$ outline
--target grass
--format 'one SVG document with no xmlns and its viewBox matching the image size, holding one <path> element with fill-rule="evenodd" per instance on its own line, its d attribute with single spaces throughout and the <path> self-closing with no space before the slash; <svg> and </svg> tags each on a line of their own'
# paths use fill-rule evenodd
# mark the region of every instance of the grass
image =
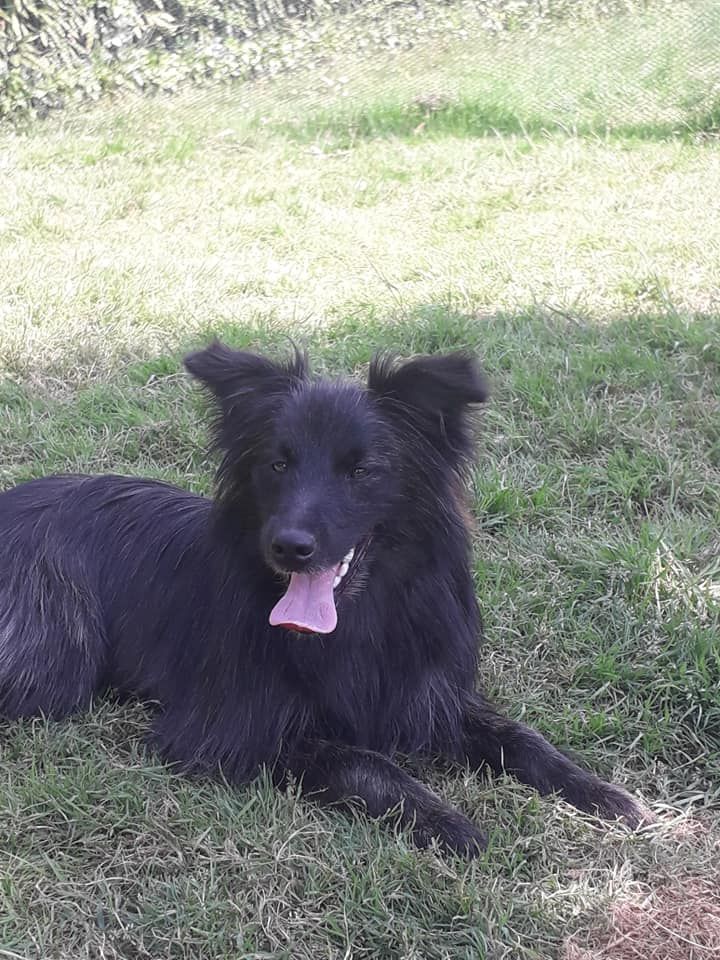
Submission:
<svg viewBox="0 0 720 960">
<path fill-rule="evenodd" d="M 243 791 L 173 777 L 142 748 L 143 709 L 100 703 L 91 715 L 58 725 L 39 720 L 3 725 L 0 735 L 0 958 L 9 958 L 491 958 L 588 960 L 712 955 L 688 945 L 701 929 L 678 928 L 687 953 L 650 953 L 664 905 L 702 889 L 706 908 L 717 895 L 720 791 L 720 310 L 719 154 L 709 118 L 719 65 L 709 38 L 718 5 L 707 2 L 631 16 L 618 23 L 447 42 L 371 62 L 329 61 L 326 83 L 296 76 L 235 91 L 106 105 L 17 133 L 0 132 L 0 406 L 0 485 L 63 469 L 154 475 L 207 493 L 211 478 L 202 405 L 178 369 L 182 350 L 216 333 L 237 344 L 281 350 L 291 336 L 307 344 L 320 371 L 358 375 L 379 345 L 407 353 L 464 345 L 479 350 L 493 383 L 474 484 L 477 586 L 487 625 L 481 680 L 512 715 L 525 718 L 590 767 L 643 793 L 661 814 L 660 826 L 635 837 L 593 823 L 507 779 L 492 784 L 465 771 L 422 773 L 440 792 L 491 829 L 488 858 L 471 865 L 415 851 L 388 827 L 320 811 L 261 782 Z M 609 948 L 620 910 L 640 911 L 644 940 L 634 955 Z"/>
</svg>

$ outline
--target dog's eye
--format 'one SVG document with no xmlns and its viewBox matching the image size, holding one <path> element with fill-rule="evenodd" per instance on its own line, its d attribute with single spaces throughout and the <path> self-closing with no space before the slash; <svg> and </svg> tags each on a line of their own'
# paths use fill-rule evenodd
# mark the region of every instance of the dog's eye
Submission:
<svg viewBox="0 0 720 960">
<path fill-rule="evenodd" d="M 364 477 L 367 473 L 367 468 L 360 466 L 355 466 L 350 472 L 350 477 L 353 479 L 358 479 Z"/>
<path fill-rule="evenodd" d="M 279 460 L 272 463 L 272 468 L 275 472 L 280 473 L 284 473 L 287 469 L 287 461 Z"/>
</svg>

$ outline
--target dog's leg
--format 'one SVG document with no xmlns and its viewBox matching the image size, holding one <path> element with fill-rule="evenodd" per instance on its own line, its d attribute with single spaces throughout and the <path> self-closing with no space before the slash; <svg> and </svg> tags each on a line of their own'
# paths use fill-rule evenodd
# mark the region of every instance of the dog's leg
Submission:
<svg viewBox="0 0 720 960">
<path fill-rule="evenodd" d="M 41 559 L 33 561 L 19 552 L 17 567 L 0 578 L 0 718 L 14 719 L 42 714 L 53 719 L 60 719 L 88 707 L 101 684 L 105 664 L 107 643 L 98 602 L 86 588 L 80 575 L 74 580 L 69 572 Z"/>
<path fill-rule="evenodd" d="M 323 803 L 351 805 L 353 801 L 359 801 L 371 817 L 379 817 L 398 809 L 400 824 L 410 827 L 414 842 L 421 847 L 427 847 L 434 838 L 442 848 L 473 858 L 486 847 L 486 838 L 478 827 L 458 811 L 448 805 L 386 757 L 374 752 L 321 741 L 308 744 L 295 754 L 286 765 L 302 782 L 304 792 Z"/>
<path fill-rule="evenodd" d="M 653 820 L 653 815 L 636 799 L 623 789 L 581 769 L 534 730 L 499 714 L 478 695 L 468 702 L 464 718 L 466 758 L 475 769 L 486 763 L 495 773 L 508 772 L 545 795 L 556 792 L 577 808 L 609 820 L 620 819 L 634 829 Z"/>
</svg>

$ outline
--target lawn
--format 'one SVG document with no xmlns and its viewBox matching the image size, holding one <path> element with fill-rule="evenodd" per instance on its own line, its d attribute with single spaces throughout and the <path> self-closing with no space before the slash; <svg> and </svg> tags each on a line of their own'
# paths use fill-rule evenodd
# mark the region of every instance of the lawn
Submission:
<svg viewBox="0 0 720 960">
<path fill-rule="evenodd" d="M 706 0 L 654 8 L 613 21 L 493 35 L 459 27 L 447 40 L 371 57 L 328 56 L 324 69 L 223 90 L 98 105 L 0 135 L 0 487 L 53 471 L 110 471 L 158 477 L 207 493 L 213 480 L 202 401 L 180 370 L 182 352 L 217 334 L 234 344 L 283 351 L 290 337 L 307 345 L 318 371 L 358 376 L 378 346 L 406 354 L 462 346 L 478 350 L 494 387 L 483 421 L 474 485 L 476 582 L 486 624 L 481 680 L 507 712 L 532 724 L 590 768 L 645 795 L 659 815 L 658 825 L 635 836 L 595 822 L 506 778 L 494 783 L 463 770 L 422 773 L 436 789 L 490 829 L 490 852 L 473 864 L 413 850 L 406 836 L 386 826 L 321 810 L 261 782 L 240 790 L 173 777 L 141 744 L 147 718 L 141 707 L 99 703 L 90 716 L 57 725 L 38 720 L 0 726 L 0 959 L 161 958 L 402 958 L 406 960 L 704 960 L 720 942 L 720 278 L 719 5 Z"/>
</svg>

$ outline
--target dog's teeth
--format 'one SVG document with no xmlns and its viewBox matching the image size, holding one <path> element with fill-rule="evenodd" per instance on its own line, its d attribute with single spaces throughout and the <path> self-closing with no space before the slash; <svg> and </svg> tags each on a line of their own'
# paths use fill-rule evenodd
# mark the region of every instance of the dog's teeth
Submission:
<svg viewBox="0 0 720 960">
<path fill-rule="evenodd" d="M 339 575 L 342 579 L 348 572 L 349 566 L 348 562 L 343 561 L 339 569 Z"/>
<path fill-rule="evenodd" d="M 343 559 L 344 564 L 348 564 L 352 561 L 355 552 L 354 548 L 351 548 L 348 552 Z"/>
<path fill-rule="evenodd" d="M 337 575 L 334 579 L 333 584 L 333 588 L 335 588 L 340 584 L 342 577 Z"/>
</svg>

